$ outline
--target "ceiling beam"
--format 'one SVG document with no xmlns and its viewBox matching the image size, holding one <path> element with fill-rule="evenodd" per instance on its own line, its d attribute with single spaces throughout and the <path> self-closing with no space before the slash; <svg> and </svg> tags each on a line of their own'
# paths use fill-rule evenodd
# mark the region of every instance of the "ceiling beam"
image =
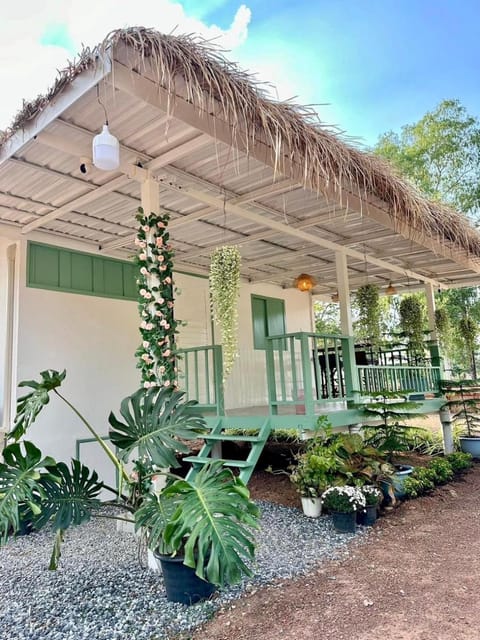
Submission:
<svg viewBox="0 0 480 640">
<path fill-rule="evenodd" d="M 229 201 L 235 204 L 239 204 L 251 202 L 269 195 L 277 195 L 290 189 L 298 183 L 288 179 L 258 189 L 241 195 L 237 195 Z M 174 219 L 169 224 L 169 228 L 172 230 L 194 221 L 207 218 L 208 216 L 218 214 L 218 207 L 206 207 L 201 209 Z M 135 234 L 128 234 L 123 238 L 119 238 L 107 243 L 102 246 L 102 251 L 107 251 L 127 245 L 134 241 Z M 179 175 L 184 173 L 171 166 L 167 170 L 174 175 Z"/>
<path fill-rule="evenodd" d="M 40 227 L 45 223 L 55 219 L 66 213 L 74 210 L 92 202 L 104 195 L 113 191 L 127 184 L 132 176 L 131 169 L 131 165 L 127 165 L 123 168 L 128 172 L 127 176 L 123 174 L 112 179 L 105 183 L 59 207 L 44 216 L 33 221 L 24 226 L 22 230 L 24 234 L 32 231 Z M 192 138 L 148 162 L 145 168 L 158 170 L 171 162 L 173 162 L 210 142 L 210 138 L 201 134 Z M 66 174 L 59 174 L 67 179 L 73 177 Z M 84 184 L 88 184 L 91 190 L 91 183 L 84 182 L 80 180 Z M 50 137 L 48 142 L 53 143 Z"/>
<path fill-rule="evenodd" d="M 111 60 L 107 57 L 103 59 L 101 63 L 95 65 L 94 68 L 85 70 L 64 87 L 57 97 L 51 100 L 45 107 L 31 122 L 27 123 L 10 138 L 0 149 L 0 166 L 13 156 L 52 122 L 110 73 L 111 69 Z"/>
<path fill-rule="evenodd" d="M 238 205 L 220 199 L 212 195 L 184 185 L 182 192 L 194 199 L 212 207 L 216 207 L 220 211 L 224 210 L 240 217 L 251 221 L 262 227 L 268 227 L 279 233 L 298 238 L 309 244 L 321 246 L 334 252 L 341 251 L 352 257 L 375 265 L 381 268 L 417 279 L 423 282 L 431 282 L 434 286 L 444 288 L 441 283 L 418 273 L 362 253 L 358 251 L 314 235 L 303 230 L 265 216 L 253 211 L 245 209 Z M 158 178 L 159 182 L 165 186 L 163 178 Z M 177 190 L 179 185 L 174 185 Z"/>
</svg>

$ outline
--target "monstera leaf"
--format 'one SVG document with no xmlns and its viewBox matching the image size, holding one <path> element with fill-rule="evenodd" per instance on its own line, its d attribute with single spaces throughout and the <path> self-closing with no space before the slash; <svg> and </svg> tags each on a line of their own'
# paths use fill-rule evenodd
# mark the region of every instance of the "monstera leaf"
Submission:
<svg viewBox="0 0 480 640">
<path fill-rule="evenodd" d="M 5 542 L 10 535 L 18 531 L 20 527 L 20 510 L 27 506 L 34 516 L 40 514 L 40 505 L 43 494 L 43 490 L 40 483 L 42 470 L 47 466 L 55 466 L 55 461 L 49 457 L 42 458 L 42 453 L 33 443 L 26 441 L 21 444 L 13 443 L 3 450 L 4 463 L 0 463 L 0 544 Z"/>
<path fill-rule="evenodd" d="M 82 524 L 90 519 L 92 511 L 100 506 L 100 501 L 97 497 L 103 485 L 98 479 L 97 472 L 91 471 L 78 460 L 73 459 L 71 463 L 71 470 L 64 462 L 59 462 L 53 467 L 46 467 L 52 474 L 43 476 L 38 480 L 42 488 L 42 498 L 39 515 L 34 519 L 34 525 L 38 530 L 51 521 L 56 532 L 55 541 L 50 561 L 49 569 L 56 570 L 61 553 L 61 545 L 64 531 L 71 526 Z"/>
<path fill-rule="evenodd" d="M 148 544 L 151 549 L 165 555 L 172 553 L 175 550 L 164 542 L 164 532 L 166 527 L 178 505 L 178 499 L 174 496 L 165 497 L 162 493 L 158 495 L 154 494 L 149 494 L 145 497 L 141 506 L 135 513 L 135 530 L 137 531 L 143 528 L 148 531 Z"/>
<path fill-rule="evenodd" d="M 40 373 L 42 380 L 39 382 L 33 380 L 27 381 L 23 381 L 18 385 L 21 387 L 31 387 L 33 391 L 21 397 L 17 401 L 17 412 L 12 431 L 8 434 L 10 438 L 16 441 L 20 439 L 35 420 L 38 415 L 45 405 L 48 404 L 50 398 L 49 393 L 53 390 L 61 385 L 66 375 L 66 371 L 60 372 L 53 370 L 47 370 Z"/>
<path fill-rule="evenodd" d="M 41 528 L 51 520 L 55 529 L 66 529 L 73 525 L 78 525 L 90 519 L 92 510 L 99 507 L 101 503 L 97 496 L 104 485 L 98 481 L 98 475 L 95 471 L 91 471 L 78 460 L 72 459 L 71 464 L 71 470 L 64 462 L 59 462 L 53 467 L 46 467 L 51 472 L 51 476 L 42 476 L 39 481 L 42 488 L 43 497 L 41 505 L 41 512 L 35 520 L 35 528 Z"/>
<path fill-rule="evenodd" d="M 198 437 L 198 433 L 205 428 L 205 421 L 200 413 L 193 411 L 196 401 L 183 401 L 185 393 L 168 388 L 152 388 L 147 390 L 141 389 L 121 402 L 120 413 L 126 423 L 119 422 L 112 412 L 109 417 L 109 422 L 112 428 L 109 433 L 111 442 L 122 451 L 122 459 L 126 460 L 134 451 L 138 457 L 148 456 L 153 464 L 162 467 L 179 467 L 175 452 L 189 452 L 188 447 L 176 438 L 191 439 Z"/>
<path fill-rule="evenodd" d="M 179 499 L 176 510 L 165 527 L 164 536 L 165 543 L 177 551 L 184 551 L 184 564 L 194 569 L 199 577 L 219 586 L 238 582 L 243 574 L 252 575 L 247 562 L 253 560 L 255 547 L 253 529 L 258 527 L 259 510 L 250 499 L 248 490 L 242 481 L 236 477 L 217 460 L 204 467 L 191 481 L 178 480 L 162 491 L 164 499 L 172 498 Z"/>
</svg>

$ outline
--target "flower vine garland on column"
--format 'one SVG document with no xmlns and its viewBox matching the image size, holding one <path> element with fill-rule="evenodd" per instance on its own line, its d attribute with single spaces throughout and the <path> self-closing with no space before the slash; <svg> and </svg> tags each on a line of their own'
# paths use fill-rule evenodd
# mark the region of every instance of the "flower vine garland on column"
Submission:
<svg viewBox="0 0 480 640">
<path fill-rule="evenodd" d="M 237 306 L 240 288 L 240 278 L 241 256 L 236 246 L 223 246 L 215 249 L 211 255 L 210 274 L 209 280 L 210 282 L 211 302 L 214 321 L 220 325 L 222 332 L 223 359 L 224 365 L 224 381 L 230 373 L 235 359 L 238 354 L 238 310 Z"/>
<path fill-rule="evenodd" d="M 139 226 L 135 242 L 137 249 L 135 260 L 140 272 L 137 279 L 139 308 L 141 318 L 140 329 L 142 342 L 135 354 L 139 359 L 137 367 L 141 369 L 143 386 L 147 388 L 156 386 L 177 387 L 177 376 L 175 338 L 180 322 L 175 320 L 174 315 L 173 251 L 169 241 L 169 234 L 167 230 L 169 218 L 168 214 L 160 215 L 153 213 L 146 215 L 140 206 L 136 216 Z"/>
</svg>

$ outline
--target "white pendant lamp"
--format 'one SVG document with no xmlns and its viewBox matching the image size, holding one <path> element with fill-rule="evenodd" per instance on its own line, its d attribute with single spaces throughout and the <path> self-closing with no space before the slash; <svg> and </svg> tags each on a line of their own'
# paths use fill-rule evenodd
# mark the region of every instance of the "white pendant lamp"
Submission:
<svg viewBox="0 0 480 640">
<path fill-rule="evenodd" d="M 93 163 L 96 168 L 103 170 L 110 171 L 118 169 L 120 165 L 120 152 L 118 139 L 109 132 L 107 121 L 103 126 L 102 132 L 95 136 L 92 143 L 93 151 Z"/>
</svg>

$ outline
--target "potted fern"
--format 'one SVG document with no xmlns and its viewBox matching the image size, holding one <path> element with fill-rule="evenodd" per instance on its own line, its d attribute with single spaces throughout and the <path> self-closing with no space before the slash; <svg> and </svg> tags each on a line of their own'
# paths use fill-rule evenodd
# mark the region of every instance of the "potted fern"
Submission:
<svg viewBox="0 0 480 640">
<path fill-rule="evenodd" d="M 0 461 L 0 545 L 19 532 L 21 525 L 21 516 L 26 505 L 31 515 L 33 528 L 38 530 L 48 525 L 53 526 L 54 540 L 50 569 L 57 568 L 65 531 L 90 519 L 101 505 L 98 496 L 103 488 L 115 493 L 115 504 L 134 517 L 136 529 L 147 531 L 148 545 L 152 550 L 182 558 L 179 567 L 189 569 L 189 581 L 193 575 L 202 583 L 218 586 L 238 581 L 244 573 L 250 575 L 249 563 L 254 557 L 253 529 L 257 527 L 258 509 L 251 501 L 247 487 L 217 460 L 186 480 L 170 473 L 167 487 L 158 495 L 153 491 L 152 480 L 162 467 L 179 467 L 176 453 L 190 451 L 184 441 L 198 437 L 199 431 L 205 430 L 205 419 L 197 412 L 194 401 L 185 401 L 184 393 L 169 387 L 141 389 L 121 401 L 120 420 L 111 412 L 109 437 L 119 454 L 103 439 L 80 412 L 59 392 L 66 372 L 43 371 L 40 381 L 27 381 L 20 384 L 32 390 L 18 400 L 16 419 Z M 116 469 L 119 481 L 118 489 L 111 488 L 100 481 L 96 472 L 90 470 L 78 460 L 73 460 L 70 467 L 49 457 L 44 457 L 34 443 L 23 439 L 39 414 L 48 403 L 51 395 L 55 395 L 70 407 L 102 448 Z M 167 598 L 189 604 L 211 593 L 211 585 L 202 594 L 197 582 L 189 593 L 190 582 L 167 594 Z M 134 474 L 128 473 L 126 467 L 129 460 L 134 466 Z"/>
</svg>

